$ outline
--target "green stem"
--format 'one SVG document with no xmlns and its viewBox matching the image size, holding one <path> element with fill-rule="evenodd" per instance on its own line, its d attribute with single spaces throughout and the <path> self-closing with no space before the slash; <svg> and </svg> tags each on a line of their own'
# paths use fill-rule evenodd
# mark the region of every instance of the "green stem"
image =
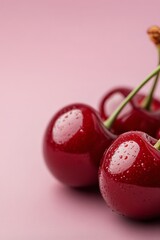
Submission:
<svg viewBox="0 0 160 240">
<path fill-rule="evenodd" d="M 149 94 L 148 95 L 144 100 L 142 104 L 142 107 L 147 110 L 149 111 L 151 109 L 151 105 L 153 97 L 154 92 L 156 88 L 158 82 L 159 76 L 159 74 L 160 76 L 159 71 L 155 78 L 154 82 Z M 160 65 L 160 47 L 158 47 L 158 65 Z"/>
<path fill-rule="evenodd" d="M 154 146 L 157 150 L 160 150 L 160 139 L 159 139 Z"/>
<path fill-rule="evenodd" d="M 158 73 L 160 72 L 160 65 L 143 81 L 138 87 L 137 87 L 129 93 L 129 94 L 121 103 L 118 107 L 110 116 L 104 123 L 105 127 L 108 129 L 112 128 L 111 127 L 118 115 L 121 111 L 126 105 L 135 95 L 148 81 Z"/>
</svg>

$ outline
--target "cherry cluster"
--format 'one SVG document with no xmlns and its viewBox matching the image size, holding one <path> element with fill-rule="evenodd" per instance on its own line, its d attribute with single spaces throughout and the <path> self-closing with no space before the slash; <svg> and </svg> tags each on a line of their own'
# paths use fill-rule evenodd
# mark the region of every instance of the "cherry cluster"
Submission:
<svg viewBox="0 0 160 240">
<path fill-rule="evenodd" d="M 146 219 L 160 216 L 160 210 L 159 206 L 160 200 L 160 139 L 160 100 L 154 97 L 153 93 L 157 84 L 160 70 L 160 66 L 158 61 L 158 66 L 139 86 L 134 89 L 122 88 L 116 88 L 107 92 L 100 102 L 98 111 L 86 104 L 78 103 L 72 104 L 64 107 L 55 114 L 50 121 L 46 129 L 43 140 L 43 148 L 44 158 L 47 165 L 52 174 L 60 181 L 66 185 L 73 187 L 86 187 L 99 185 L 100 191 L 108 206 L 114 211 L 128 217 L 140 219 Z M 112 101 L 113 96 L 118 93 L 122 95 L 123 99 L 118 106 L 109 114 L 106 109 L 107 102 Z M 149 29 L 148 33 L 156 45 L 159 53 L 160 46 L 157 40 L 160 35 L 160 29 L 155 26 Z M 150 93 L 147 95 L 139 93 L 139 90 L 149 81 L 154 78 L 155 77 Z M 126 105 L 131 107 L 123 111 Z"/>
</svg>

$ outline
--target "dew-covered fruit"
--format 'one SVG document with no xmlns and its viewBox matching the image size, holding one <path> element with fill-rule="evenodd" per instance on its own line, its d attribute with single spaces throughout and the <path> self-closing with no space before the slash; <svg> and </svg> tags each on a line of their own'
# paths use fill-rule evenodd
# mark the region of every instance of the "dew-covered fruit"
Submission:
<svg viewBox="0 0 160 240">
<path fill-rule="evenodd" d="M 136 131 L 131 131 L 123 134 L 118 137 L 104 154 L 99 171 L 99 184 L 101 193 L 108 206 L 114 211 L 120 214 L 131 218 L 138 219 L 146 219 L 155 218 L 160 216 L 160 155 L 160 151 L 155 148 L 155 144 L 157 140 L 151 137 L 145 133 Z"/>
<path fill-rule="evenodd" d="M 98 113 L 91 107 L 87 105 L 78 103 L 80 104 L 72 104 L 65 107 L 60 110 L 53 116 L 46 129 L 43 140 L 43 147 L 44 159 L 49 169 L 53 176 L 66 185 L 76 187 L 86 187 L 96 185 L 98 185 L 98 170 L 101 159 L 105 149 L 109 147 L 112 142 L 116 137 L 110 131 L 105 128 L 101 119 Z"/>
</svg>

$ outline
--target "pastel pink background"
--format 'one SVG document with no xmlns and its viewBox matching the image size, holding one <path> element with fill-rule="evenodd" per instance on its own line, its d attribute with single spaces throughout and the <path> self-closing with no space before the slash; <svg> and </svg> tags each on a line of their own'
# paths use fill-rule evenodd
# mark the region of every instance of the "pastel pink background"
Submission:
<svg viewBox="0 0 160 240">
<path fill-rule="evenodd" d="M 42 240 L 59 239 L 66 240 L 70 239 L 83 240 L 113 239 L 160 240 L 160 222 L 144 224 L 130 221 L 116 215 L 109 210 L 100 195 L 92 193 L 83 193 L 66 188 L 50 175 L 44 163 L 42 153 L 42 138 L 46 125 L 51 117 L 60 107 L 73 102 L 82 102 L 90 104 L 96 109 L 101 96 L 112 87 L 121 85 L 136 86 L 154 69 L 157 63 L 157 54 L 155 48 L 148 38 L 146 31 L 148 27 L 154 24 L 160 25 L 160 0 L 154 0 L 96 0 L 39 0 L 21 0 L 0 0 L 0 240 Z M 160 90 L 160 85 L 156 93 Z"/>
</svg>

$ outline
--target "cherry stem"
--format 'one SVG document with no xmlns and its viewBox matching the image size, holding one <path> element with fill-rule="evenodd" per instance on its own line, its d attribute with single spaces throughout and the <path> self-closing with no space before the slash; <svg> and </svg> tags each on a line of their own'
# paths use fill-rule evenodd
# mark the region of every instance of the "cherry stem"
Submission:
<svg viewBox="0 0 160 240">
<path fill-rule="evenodd" d="M 128 94 L 128 95 L 121 103 L 116 109 L 110 116 L 107 120 L 104 121 L 104 126 L 108 129 L 109 129 L 113 126 L 112 125 L 118 116 L 119 114 L 127 104 L 135 95 L 146 83 L 158 73 L 160 72 L 160 65 L 149 75 L 148 76 L 142 83 Z"/>
<path fill-rule="evenodd" d="M 142 107 L 147 110 L 150 110 L 151 108 L 152 101 L 153 99 L 153 95 L 157 85 L 159 77 L 159 71 L 155 78 L 154 82 L 150 91 L 148 95 L 144 100 L 142 104 Z M 157 47 L 158 51 L 158 65 L 160 65 L 160 48 L 159 46 Z"/>
<path fill-rule="evenodd" d="M 157 148 L 155 149 L 160 150 L 160 139 L 159 139 L 154 146 L 154 148 Z"/>
</svg>

